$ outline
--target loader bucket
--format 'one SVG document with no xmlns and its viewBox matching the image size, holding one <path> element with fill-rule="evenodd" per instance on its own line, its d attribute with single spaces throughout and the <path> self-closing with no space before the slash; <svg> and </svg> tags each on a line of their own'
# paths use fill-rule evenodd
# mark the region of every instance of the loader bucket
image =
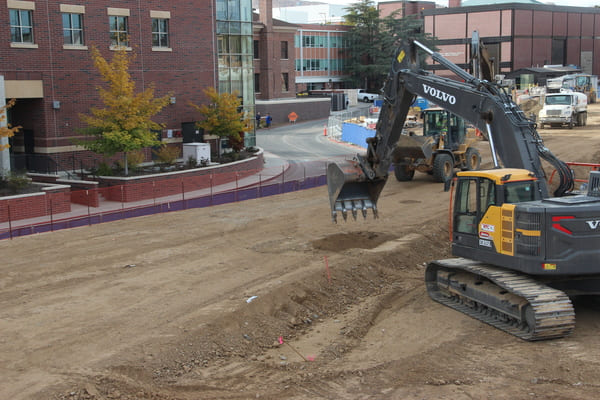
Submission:
<svg viewBox="0 0 600 400">
<path fill-rule="evenodd" d="M 383 178 L 379 178 L 371 180 L 367 178 L 362 169 L 357 161 L 346 161 L 340 164 L 332 163 L 327 166 L 327 183 L 333 222 L 337 222 L 337 213 L 341 212 L 344 220 L 347 220 L 348 210 L 352 213 L 353 218 L 356 219 L 359 210 L 366 219 L 368 209 L 372 209 L 375 218 L 377 218 L 377 201 L 387 179 L 387 175 Z"/>
<path fill-rule="evenodd" d="M 395 162 L 406 158 L 417 159 L 428 159 L 432 157 L 433 153 L 433 146 L 435 145 L 435 141 L 432 137 L 401 135 L 394 150 L 393 155 Z"/>
</svg>

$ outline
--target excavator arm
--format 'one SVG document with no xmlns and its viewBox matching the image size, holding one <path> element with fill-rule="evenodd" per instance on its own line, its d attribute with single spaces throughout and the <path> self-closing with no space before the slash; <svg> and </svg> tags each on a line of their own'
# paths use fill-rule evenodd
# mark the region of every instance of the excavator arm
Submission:
<svg viewBox="0 0 600 400">
<path fill-rule="evenodd" d="M 544 171 L 541 164 L 541 157 L 551 163 L 559 171 L 560 185 L 554 194 L 559 197 L 572 188 L 573 184 L 572 176 L 566 164 L 556 158 L 544 145 L 535 128 L 535 123 L 528 119 L 507 93 L 493 83 L 475 78 L 439 54 L 430 50 L 415 40 L 403 42 L 397 51 L 383 91 L 384 99 L 374 137 L 367 139 L 367 150 L 365 155 L 357 155 L 355 159 L 344 164 L 329 164 L 327 173 L 332 219 L 336 222 L 339 211 L 346 220 L 349 210 L 355 218 L 359 210 L 365 215 L 370 207 L 377 218 L 377 200 L 386 182 L 393 159 L 393 151 L 402 131 L 409 109 L 416 96 L 421 96 L 470 122 L 484 133 L 490 144 L 495 167 L 500 167 L 498 158 L 505 167 L 526 169 L 539 179 L 540 198 L 548 198 L 548 191 Z M 420 68 L 417 62 L 417 54 L 419 50 L 425 51 L 431 58 L 456 74 L 460 81 L 434 75 Z"/>
</svg>

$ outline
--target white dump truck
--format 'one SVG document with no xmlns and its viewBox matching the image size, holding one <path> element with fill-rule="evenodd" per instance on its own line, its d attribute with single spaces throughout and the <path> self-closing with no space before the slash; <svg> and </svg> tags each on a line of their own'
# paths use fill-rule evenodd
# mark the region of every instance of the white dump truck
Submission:
<svg viewBox="0 0 600 400">
<path fill-rule="evenodd" d="M 587 123 L 587 96 L 582 93 L 569 91 L 571 92 L 551 93 L 546 93 L 543 106 L 539 113 L 538 124 L 541 129 L 545 126 L 560 126 L 567 125 L 570 129 L 574 126 L 585 126 Z"/>
</svg>

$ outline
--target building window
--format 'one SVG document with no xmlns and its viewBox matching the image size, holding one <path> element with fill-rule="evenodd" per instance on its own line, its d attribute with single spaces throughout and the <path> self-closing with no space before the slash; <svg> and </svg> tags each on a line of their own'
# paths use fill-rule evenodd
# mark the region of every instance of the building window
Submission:
<svg viewBox="0 0 600 400">
<path fill-rule="evenodd" d="M 259 73 L 255 73 L 254 76 L 254 90 L 256 93 L 260 93 L 260 75 Z"/>
<path fill-rule="evenodd" d="M 281 59 L 288 59 L 288 42 L 286 41 L 281 41 Z"/>
<path fill-rule="evenodd" d="M 111 42 L 111 46 L 116 47 L 128 47 L 129 43 L 128 36 L 128 16 L 109 16 L 110 38 Z"/>
<path fill-rule="evenodd" d="M 259 42 L 258 40 L 254 40 L 253 43 L 253 57 L 254 59 L 258 59 L 260 58 L 259 51 Z"/>
<path fill-rule="evenodd" d="M 83 14 L 67 13 L 62 13 L 63 29 L 63 36 L 65 45 L 84 45 L 83 26 Z"/>
<path fill-rule="evenodd" d="M 282 92 L 287 92 L 289 89 L 289 77 L 288 73 L 283 73 L 281 74 L 282 82 Z"/>
<path fill-rule="evenodd" d="M 11 42 L 16 43 L 24 43 L 33 44 L 33 33 L 32 10 L 10 9 Z"/>
<path fill-rule="evenodd" d="M 168 19 L 158 18 L 152 18 L 152 47 L 162 47 L 166 48 L 170 47 L 169 44 Z"/>
</svg>

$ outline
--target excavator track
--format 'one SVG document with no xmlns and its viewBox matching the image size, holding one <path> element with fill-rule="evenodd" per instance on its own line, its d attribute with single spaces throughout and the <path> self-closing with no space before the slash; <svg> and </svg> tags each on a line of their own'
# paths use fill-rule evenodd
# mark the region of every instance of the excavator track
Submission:
<svg viewBox="0 0 600 400">
<path fill-rule="evenodd" d="M 575 313 L 569 297 L 563 292 L 552 288 L 526 275 L 464 258 L 455 258 L 430 262 L 426 270 L 426 279 L 427 291 L 432 299 L 479 320 L 520 338 L 529 341 L 552 339 L 564 337 L 572 333 L 575 325 Z"/>
</svg>

